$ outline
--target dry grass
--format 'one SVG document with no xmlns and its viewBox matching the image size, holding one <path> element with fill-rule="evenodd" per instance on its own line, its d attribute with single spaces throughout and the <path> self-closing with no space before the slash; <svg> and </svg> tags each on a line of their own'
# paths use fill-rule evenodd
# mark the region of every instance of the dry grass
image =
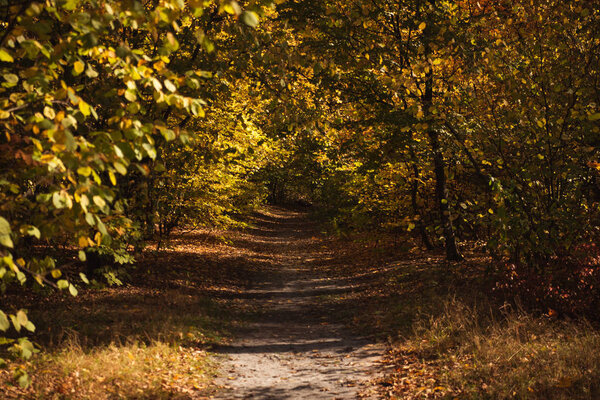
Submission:
<svg viewBox="0 0 600 400">
<path fill-rule="evenodd" d="M 36 340 L 43 345 L 43 352 L 25 364 L 14 363 L 6 370 L 0 370 L 0 389 L 8 399 L 151 399 L 176 398 L 187 399 L 200 398 L 205 395 L 214 374 L 214 362 L 204 349 L 212 343 L 219 343 L 226 333 L 223 329 L 225 315 L 216 304 L 204 297 L 185 294 L 178 290 L 126 287 L 84 292 L 77 298 L 66 297 L 51 299 L 41 309 L 32 309 L 31 314 L 39 329 Z M 32 378 L 32 385 L 26 389 L 19 388 L 13 380 L 11 370 L 24 367 Z"/>
<path fill-rule="evenodd" d="M 0 399 L 190 399 L 205 398 L 213 390 L 212 381 L 216 372 L 215 359 L 207 352 L 213 344 L 222 343 L 229 335 L 231 313 L 210 296 L 215 287 L 235 289 L 235 282 L 222 282 L 227 275 L 223 268 L 233 268 L 231 263 L 221 262 L 221 256 L 227 260 L 233 250 L 228 246 L 209 244 L 197 240 L 198 233 L 179 238 L 180 243 L 159 253 L 149 253 L 132 272 L 132 277 L 125 286 L 91 290 L 82 289 L 76 298 L 58 292 L 48 296 L 17 297 L 21 307 L 28 309 L 30 318 L 38 327 L 31 339 L 40 345 L 42 352 L 26 363 L 14 362 L 5 369 L 0 369 Z M 12 375 L 19 369 L 25 369 L 32 378 L 31 386 L 21 390 Z M 203 235 L 212 237 L 224 233 L 215 231 Z"/>
<path fill-rule="evenodd" d="M 32 365 L 33 383 L 27 390 L 6 386 L 5 398 L 58 399 L 108 399 L 119 398 L 142 399 L 197 398 L 203 395 L 213 372 L 213 366 L 204 351 L 191 348 L 186 348 L 162 342 L 155 342 L 150 344 L 134 343 L 123 345 L 111 344 L 86 352 L 75 340 L 65 344 L 62 350 L 49 354 L 45 354 Z"/>
<path fill-rule="evenodd" d="M 331 273 L 350 277 L 361 284 L 363 289 L 341 295 L 337 300 L 343 307 L 343 318 L 352 319 L 355 328 L 380 338 L 390 338 L 391 345 L 384 364 L 387 374 L 379 381 L 382 394 L 390 399 L 540 399 L 600 399 L 600 330 L 583 320 L 573 321 L 557 319 L 553 316 L 528 313 L 518 307 L 505 306 L 493 292 L 494 282 L 485 272 L 488 260 L 479 253 L 469 254 L 469 262 L 447 265 L 439 254 L 432 253 L 418 254 L 374 252 L 375 248 L 341 241 L 343 245 L 329 264 L 335 268 Z"/>
<path fill-rule="evenodd" d="M 588 324 L 552 320 L 547 317 L 534 317 L 522 311 L 507 312 L 496 318 L 492 313 L 466 306 L 459 301 L 448 301 L 445 306 L 445 311 L 436 318 L 423 319 L 415 324 L 414 334 L 410 338 L 397 342 L 389 356 L 393 361 L 396 370 L 385 381 L 387 395 L 391 398 L 403 398 L 520 399 L 599 399 L 600 393 L 600 333 Z"/>
</svg>

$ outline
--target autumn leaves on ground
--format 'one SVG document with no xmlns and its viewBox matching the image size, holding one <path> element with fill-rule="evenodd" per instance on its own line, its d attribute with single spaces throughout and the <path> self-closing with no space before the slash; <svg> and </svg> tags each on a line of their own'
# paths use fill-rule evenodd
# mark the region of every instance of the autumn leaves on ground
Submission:
<svg viewBox="0 0 600 400">
<path fill-rule="evenodd" d="M 335 398 L 600 399 L 600 0 L 0 0 L 0 397 L 34 399 L 199 398 L 330 399 Z"/>
<path fill-rule="evenodd" d="M 247 227 L 229 231 L 199 230 L 175 235 L 164 251 L 147 250 L 122 287 L 83 291 L 76 297 L 55 293 L 49 297 L 31 294 L 23 305 L 39 329 L 32 338 L 44 351 L 26 363 L 15 362 L 1 372 L 0 383 L 5 398 L 142 399 L 167 398 L 189 399 L 218 398 L 297 399 L 410 398 L 598 398 L 600 333 L 585 323 L 558 322 L 548 315 L 536 317 L 486 294 L 485 259 L 472 253 L 469 262 L 447 264 L 438 254 L 415 254 L 389 238 L 327 236 L 307 211 L 269 207 L 247 220 Z M 32 377 L 32 385 L 24 390 L 14 383 L 12 372 L 23 367 Z"/>
</svg>

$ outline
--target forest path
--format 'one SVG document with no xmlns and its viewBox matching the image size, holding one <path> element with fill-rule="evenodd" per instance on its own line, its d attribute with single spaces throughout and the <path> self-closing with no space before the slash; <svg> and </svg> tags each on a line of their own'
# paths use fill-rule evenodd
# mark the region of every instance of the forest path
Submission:
<svg viewBox="0 0 600 400">
<path fill-rule="evenodd" d="M 218 385 L 222 388 L 213 398 L 218 399 L 341 399 L 373 398 L 366 381 L 373 378 L 384 346 L 353 333 L 342 324 L 343 318 L 348 318 L 348 309 L 341 309 L 334 299 L 359 288 L 349 280 L 329 278 L 321 267 L 327 262 L 316 225 L 302 212 L 278 208 L 267 208 L 254 217 L 253 226 L 234 240 L 234 246 L 245 249 L 245 256 L 257 266 L 245 290 L 229 294 L 227 300 L 235 309 L 242 321 L 233 344 L 217 346 L 213 351 L 224 356 Z"/>
</svg>

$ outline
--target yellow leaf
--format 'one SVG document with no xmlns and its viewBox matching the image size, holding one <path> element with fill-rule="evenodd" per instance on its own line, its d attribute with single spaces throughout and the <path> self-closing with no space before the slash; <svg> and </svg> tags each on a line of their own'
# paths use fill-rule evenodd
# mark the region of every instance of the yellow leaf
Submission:
<svg viewBox="0 0 600 400">
<path fill-rule="evenodd" d="M 77 169 L 77 173 L 86 177 L 90 175 L 92 173 L 92 169 L 88 166 L 84 167 L 81 167 Z"/>
<path fill-rule="evenodd" d="M 426 23 L 425 22 L 421 22 L 418 28 L 418 29 L 422 31 L 423 30 L 425 29 L 426 25 Z"/>
<path fill-rule="evenodd" d="M 112 184 L 115 185 L 117 184 L 116 178 L 114 173 L 113 171 L 109 171 L 109 178 Z"/>
<path fill-rule="evenodd" d="M 89 116 L 91 112 L 89 104 L 82 100 L 81 100 L 78 105 L 79 109 L 82 113 L 83 115 L 88 116 Z"/>
<path fill-rule="evenodd" d="M 97 196 L 93 196 L 93 201 L 98 207 L 103 208 L 106 204 L 105 200 L 101 197 L 96 195 Z"/>
<path fill-rule="evenodd" d="M 87 237 L 81 236 L 78 241 L 80 247 L 87 247 L 89 242 Z"/>
<path fill-rule="evenodd" d="M 95 240 L 97 245 L 100 246 L 102 239 L 102 234 L 100 232 L 96 232 L 95 236 L 94 237 Z"/>
<path fill-rule="evenodd" d="M 7 62 L 14 62 L 14 58 L 5 50 L 4 49 L 0 49 L 0 61 Z"/>
<path fill-rule="evenodd" d="M 44 116 L 49 119 L 52 120 L 54 119 L 56 115 L 55 110 L 48 106 L 45 106 L 43 112 Z"/>
<path fill-rule="evenodd" d="M 80 61 L 76 61 L 73 66 L 73 75 L 77 76 L 83 72 L 85 67 L 84 63 Z"/>
</svg>

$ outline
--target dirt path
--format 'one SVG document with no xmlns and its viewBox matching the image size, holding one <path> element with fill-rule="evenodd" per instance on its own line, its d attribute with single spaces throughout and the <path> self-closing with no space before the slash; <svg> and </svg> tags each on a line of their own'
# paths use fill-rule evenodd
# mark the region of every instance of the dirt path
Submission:
<svg viewBox="0 0 600 400">
<path fill-rule="evenodd" d="M 238 339 L 228 346 L 220 346 L 213 351 L 225 356 L 218 384 L 223 388 L 214 398 L 219 399 L 342 399 L 372 398 L 366 383 L 376 372 L 376 364 L 383 351 L 383 346 L 353 334 L 341 324 L 341 316 L 346 310 L 340 310 L 330 300 L 341 294 L 354 290 L 355 286 L 346 280 L 329 279 L 315 267 L 315 259 L 322 256 L 316 226 L 309 221 L 304 213 L 272 208 L 256 216 L 253 229 L 248 230 L 236 245 L 246 247 L 261 265 L 254 282 L 250 282 L 248 289 L 232 295 L 230 301 L 237 304 L 245 321 L 237 334 Z"/>
</svg>

